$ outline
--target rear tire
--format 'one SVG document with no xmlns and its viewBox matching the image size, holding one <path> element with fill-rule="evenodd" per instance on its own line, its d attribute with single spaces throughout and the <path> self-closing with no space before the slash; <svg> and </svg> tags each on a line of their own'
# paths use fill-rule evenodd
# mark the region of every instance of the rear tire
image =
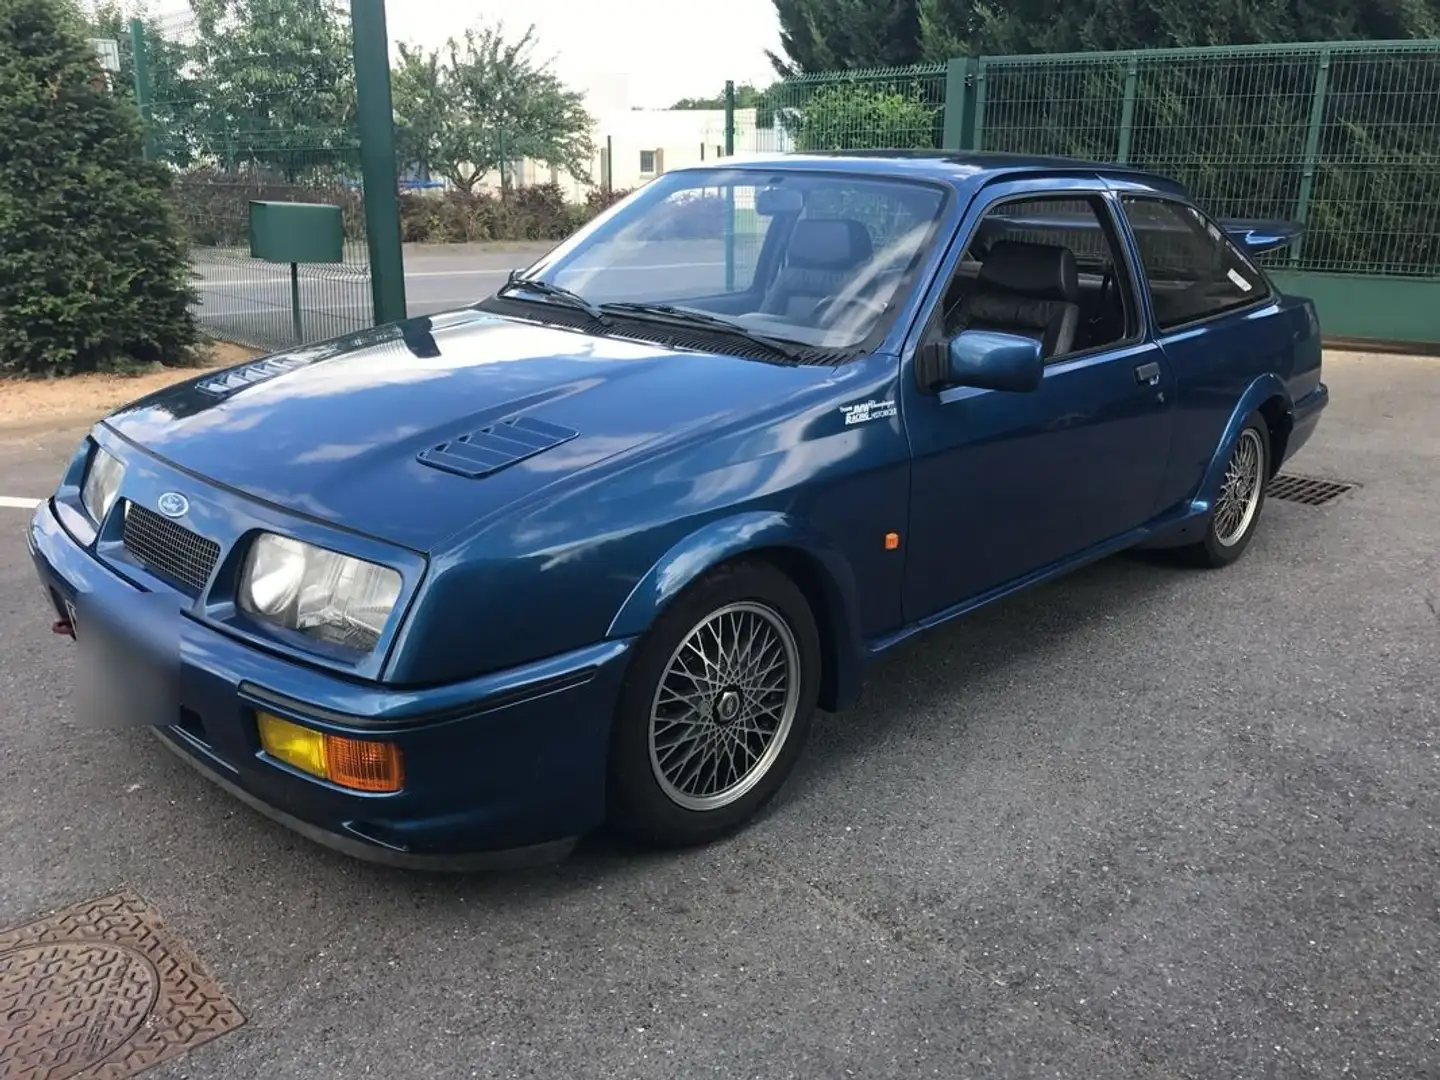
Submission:
<svg viewBox="0 0 1440 1080">
<path fill-rule="evenodd" d="M 1224 567 L 1238 560 L 1250 543 L 1257 528 L 1265 502 L 1270 475 L 1270 432 L 1262 415 L 1257 411 L 1248 417 L 1233 446 L 1221 489 L 1201 540 L 1180 550 L 1181 555 L 1193 564 L 1209 568 Z"/>
<path fill-rule="evenodd" d="M 706 843 L 732 832 L 753 817 L 779 790 L 803 750 L 818 697 L 821 652 L 816 621 L 802 592 L 785 574 L 766 562 L 749 560 L 721 566 L 690 587 L 663 611 L 639 645 L 620 693 L 611 742 L 609 805 L 611 825 L 630 838 L 652 846 L 675 847 Z"/>
</svg>

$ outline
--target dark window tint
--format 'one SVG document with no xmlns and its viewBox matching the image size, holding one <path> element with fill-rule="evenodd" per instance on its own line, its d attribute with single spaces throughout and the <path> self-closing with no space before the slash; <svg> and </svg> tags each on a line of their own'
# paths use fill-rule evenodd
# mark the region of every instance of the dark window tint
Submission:
<svg viewBox="0 0 1440 1080">
<path fill-rule="evenodd" d="M 1269 287 L 1263 275 L 1216 226 L 1195 208 L 1172 201 L 1127 197 L 1122 203 L 1137 242 L 1144 272 L 1149 284 L 1158 327 L 1166 329 L 1235 308 L 1246 306 L 1269 295 Z"/>
</svg>

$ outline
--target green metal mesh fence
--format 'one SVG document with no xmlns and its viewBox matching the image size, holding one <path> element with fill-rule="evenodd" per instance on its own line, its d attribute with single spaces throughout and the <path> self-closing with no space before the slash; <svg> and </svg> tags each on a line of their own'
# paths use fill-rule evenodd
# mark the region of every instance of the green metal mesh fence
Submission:
<svg viewBox="0 0 1440 1080">
<path fill-rule="evenodd" d="M 737 127 L 736 152 L 807 151 L 940 147 L 942 141 L 946 92 L 946 65 L 938 64 L 908 68 L 876 69 L 833 75 L 803 76 L 778 82 L 764 93 L 760 106 Z"/>
<path fill-rule="evenodd" d="M 1440 42 L 1401 42 L 1199 49 L 1061 56 L 987 57 L 978 61 L 974 144 L 979 148 L 1126 162 L 1174 176 L 1217 215 L 1306 221 L 1308 233 L 1303 243 L 1266 261 L 1299 269 L 1410 276 L 1440 276 Z"/>
<path fill-rule="evenodd" d="M 301 340 L 312 341 L 367 327 L 373 320 L 352 75 L 347 68 L 286 64 L 247 43 L 222 21 L 207 23 L 185 16 L 149 22 L 145 38 L 148 84 L 148 145 L 153 156 L 174 168 L 173 197 L 188 236 L 200 300 L 197 316 L 209 335 L 269 350 L 295 345 L 289 267 L 249 258 L 248 240 L 249 201 L 262 200 L 330 203 L 341 207 L 345 231 L 343 263 L 300 266 Z"/>
<path fill-rule="evenodd" d="M 1233 47 L 1061 55 L 989 56 L 960 62 L 969 76 L 963 95 L 944 65 L 807 76 L 778 83 L 767 91 L 758 109 L 737 114 L 737 153 L 929 147 L 951 146 L 1129 163 L 1176 177 L 1218 216 L 1301 220 L 1308 226 L 1304 241 L 1265 260 L 1290 269 L 1417 277 L 1440 277 L 1440 41 L 1405 41 Z"/>
</svg>

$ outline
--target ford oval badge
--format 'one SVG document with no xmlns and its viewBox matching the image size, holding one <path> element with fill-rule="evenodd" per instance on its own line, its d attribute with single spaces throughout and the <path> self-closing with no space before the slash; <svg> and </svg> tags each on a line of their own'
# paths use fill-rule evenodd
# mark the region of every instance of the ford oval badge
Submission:
<svg viewBox="0 0 1440 1080">
<path fill-rule="evenodd" d="M 176 492 L 166 492 L 160 496 L 157 505 L 161 513 L 170 518 L 181 518 L 189 511 L 189 503 L 186 497 Z"/>
</svg>

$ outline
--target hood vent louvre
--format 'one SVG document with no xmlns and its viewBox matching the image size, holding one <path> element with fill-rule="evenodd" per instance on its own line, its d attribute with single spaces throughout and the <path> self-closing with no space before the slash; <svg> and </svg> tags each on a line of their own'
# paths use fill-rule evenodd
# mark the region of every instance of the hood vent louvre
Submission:
<svg viewBox="0 0 1440 1080">
<path fill-rule="evenodd" d="M 473 479 L 486 476 L 576 438 L 578 431 L 531 417 L 522 415 L 502 421 L 423 450 L 416 456 L 421 463 L 460 476 Z"/>
<path fill-rule="evenodd" d="M 221 373 L 197 383 L 197 389 L 216 396 L 224 396 L 241 389 L 292 371 L 309 363 L 308 358 L 282 354 L 258 360 Z"/>
</svg>

